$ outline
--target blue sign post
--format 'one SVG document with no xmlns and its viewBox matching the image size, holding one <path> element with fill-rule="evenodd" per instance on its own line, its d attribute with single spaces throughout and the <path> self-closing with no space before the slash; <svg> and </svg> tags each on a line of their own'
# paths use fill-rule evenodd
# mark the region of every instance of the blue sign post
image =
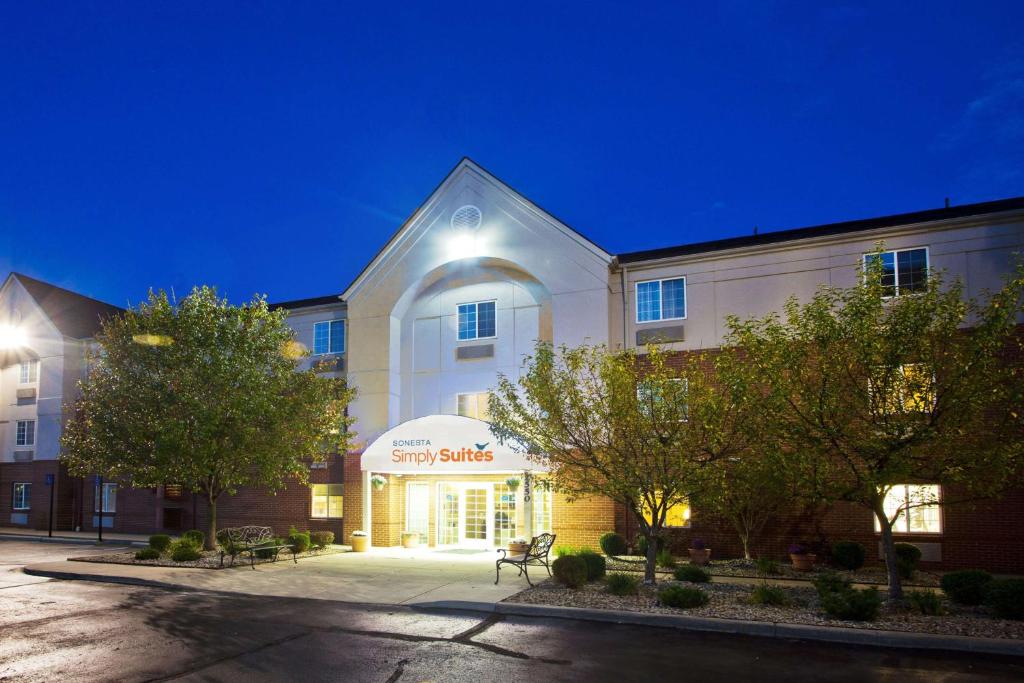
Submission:
<svg viewBox="0 0 1024 683">
<path fill-rule="evenodd" d="M 52 472 L 45 475 L 45 483 L 49 490 L 49 510 L 48 533 L 48 537 L 52 538 L 53 524 L 54 493 L 55 487 L 55 476 Z"/>
</svg>

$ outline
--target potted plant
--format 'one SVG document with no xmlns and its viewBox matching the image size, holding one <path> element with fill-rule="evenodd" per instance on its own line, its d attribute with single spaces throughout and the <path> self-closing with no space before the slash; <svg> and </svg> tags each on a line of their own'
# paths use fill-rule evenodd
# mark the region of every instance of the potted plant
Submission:
<svg viewBox="0 0 1024 683">
<path fill-rule="evenodd" d="M 351 543 L 353 552 L 365 552 L 368 550 L 369 540 L 369 536 L 367 532 L 358 530 L 352 532 L 351 537 Z"/>
<path fill-rule="evenodd" d="M 419 544 L 419 533 L 417 532 L 406 531 L 401 533 L 401 543 L 404 548 L 416 548 Z"/>
<path fill-rule="evenodd" d="M 384 487 L 388 481 L 383 476 L 377 475 L 373 475 L 370 480 L 371 485 L 375 491 L 381 491 Z"/>
<path fill-rule="evenodd" d="M 529 548 L 530 542 L 523 538 L 517 538 L 509 541 L 507 549 L 509 554 L 525 554 Z"/>
<path fill-rule="evenodd" d="M 706 565 L 710 559 L 711 549 L 707 547 L 705 542 L 701 538 L 696 538 L 691 541 L 690 547 L 688 549 L 691 563 L 697 565 Z"/>
<path fill-rule="evenodd" d="M 809 551 L 807 547 L 801 544 L 797 543 L 790 546 L 788 550 L 789 555 L 794 568 L 799 571 L 810 571 L 816 560 L 816 554 Z"/>
<path fill-rule="evenodd" d="M 506 480 L 506 485 L 512 493 L 516 492 L 520 485 L 520 479 L 515 477 L 511 477 Z"/>
</svg>

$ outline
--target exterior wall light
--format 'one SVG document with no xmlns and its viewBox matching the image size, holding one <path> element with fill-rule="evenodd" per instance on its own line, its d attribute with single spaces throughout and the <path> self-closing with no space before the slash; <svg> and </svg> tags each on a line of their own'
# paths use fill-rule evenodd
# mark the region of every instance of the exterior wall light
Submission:
<svg viewBox="0 0 1024 683">
<path fill-rule="evenodd" d="M 27 336 L 23 328 L 14 326 L 7 324 L 0 324 L 0 349 L 14 349 L 22 347 L 27 344 Z"/>
</svg>

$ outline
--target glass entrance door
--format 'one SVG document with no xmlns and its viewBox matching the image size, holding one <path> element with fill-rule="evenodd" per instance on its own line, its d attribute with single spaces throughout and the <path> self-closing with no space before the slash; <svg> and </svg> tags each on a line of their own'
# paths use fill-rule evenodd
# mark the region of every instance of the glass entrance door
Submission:
<svg viewBox="0 0 1024 683">
<path fill-rule="evenodd" d="M 491 548 L 495 542 L 495 528 L 494 485 L 490 483 L 468 482 L 444 482 L 438 484 L 438 508 L 437 545 L 442 547 Z"/>
<path fill-rule="evenodd" d="M 461 510 L 460 544 L 468 547 L 477 546 L 486 547 L 490 545 L 493 534 L 490 528 L 490 516 L 488 512 L 490 497 L 491 485 L 477 485 L 465 485 L 462 492 L 463 504 Z"/>
</svg>

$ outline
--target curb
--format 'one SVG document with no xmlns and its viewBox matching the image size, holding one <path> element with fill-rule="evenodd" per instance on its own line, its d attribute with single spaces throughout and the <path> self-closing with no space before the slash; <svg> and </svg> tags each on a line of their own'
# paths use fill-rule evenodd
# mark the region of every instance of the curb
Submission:
<svg viewBox="0 0 1024 683">
<path fill-rule="evenodd" d="M 52 537 L 16 534 L 4 534 L 0 533 L 0 540 L 10 540 L 30 542 L 71 544 L 99 546 L 100 544 L 94 539 L 86 539 L 75 537 L 66 537 L 56 536 Z M 103 541 L 102 546 L 134 546 L 145 547 L 147 543 L 140 541 L 123 540 L 113 539 Z"/>
<path fill-rule="evenodd" d="M 430 602 L 406 603 L 392 606 L 423 610 L 451 610 L 539 618 L 549 618 L 619 624 L 702 632 L 902 649 L 940 650 L 961 653 L 1024 657 L 1024 642 L 1015 640 L 958 636 L 795 624 L 632 612 L 505 602 L 492 603 L 475 601 L 442 600 Z M 35 569 L 27 565 L 22 570 L 25 574 L 67 580 L 80 580 L 151 587 L 179 591 L 183 590 L 207 592 L 230 596 L 233 592 L 202 589 L 150 579 L 78 572 Z M 388 606 L 375 603 L 358 603 L 339 600 L 334 602 L 377 607 Z"/>
</svg>

